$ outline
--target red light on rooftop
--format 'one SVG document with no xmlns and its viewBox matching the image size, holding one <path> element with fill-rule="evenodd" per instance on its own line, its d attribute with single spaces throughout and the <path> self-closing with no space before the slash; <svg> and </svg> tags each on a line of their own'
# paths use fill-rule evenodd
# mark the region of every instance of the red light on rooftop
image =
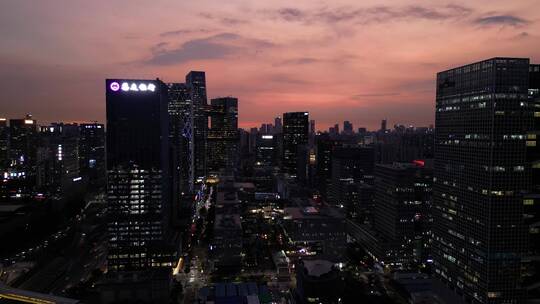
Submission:
<svg viewBox="0 0 540 304">
<path fill-rule="evenodd" d="M 423 160 L 413 160 L 413 163 L 418 166 L 423 167 L 425 166 L 425 161 Z"/>
</svg>

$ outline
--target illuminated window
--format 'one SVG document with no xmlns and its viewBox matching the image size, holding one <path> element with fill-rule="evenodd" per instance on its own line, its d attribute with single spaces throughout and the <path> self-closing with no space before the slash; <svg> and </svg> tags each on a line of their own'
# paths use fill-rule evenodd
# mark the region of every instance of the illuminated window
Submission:
<svg viewBox="0 0 540 304">
<path fill-rule="evenodd" d="M 498 298 L 502 295 L 501 294 L 500 292 L 489 292 L 487 294 L 489 299 L 490 298 Z"/>
</svg>

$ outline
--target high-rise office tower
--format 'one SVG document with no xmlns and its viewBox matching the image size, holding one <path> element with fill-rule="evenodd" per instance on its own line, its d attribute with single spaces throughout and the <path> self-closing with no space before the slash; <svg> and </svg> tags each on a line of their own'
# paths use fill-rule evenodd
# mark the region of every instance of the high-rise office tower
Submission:
<svg viewBox="0 0 540 304">
<path fill-rule="evenodd" d="M 169 144 L 168 97 L 167 86 L 159 80 L 133 80 L 107 79 L 106 84 L 107 148 L 107 161 L 108 179 L 107 184 L 108 220 L 108 267 L 109 271 L 146 270 L 152 268 L 172 267 L 175 260 L 176 248 L 172 244 L 170 231 L 171 187 Z"/>
<path fill-rule="evenodd" d="M 338 134 L 337 133 L 335 127 L 329 127 L 328 134 L 329 132 L 329 134 L 332 138 L 336 138 Z"/>
<path fill-rule="evenodd" d="M 194 108 L 193 119 L 194 163 L 194 170 L 195 178 L 200 178 L 206 176 L 207 172 L 206 164 L 207 146 L 208 118 L 207 107 L 208 109 L 205 72 L 201 71 L 191 71 L 186 76 L 186 84 L 190 90 L 191 95 L 191 99 Z"/>
<path fill-rule="evenodd" d="M 7 124 L 7 119 L 5 118 L 0 118 L 0 170 L 5 169 L 9 164 L 9 151 L 8 147 L 9 139 L 9 128 Z"/>
<path fill-rule="evenodd" d="M 91 182 L 98 182 L 105 181 L 106 168 L 105 155 L 105 129 L 104 125 L 96 122 L 92 123 L 84 123 L 79 125 L 80 134 L 79 143 L 79 163 L 81 174 L 88 177 Z"/>
<path fill-rule="evenodd" d="M 270 168 L 276 165 L 276 138 L 274 135 L 266 134 L 258 134 L 256 141 L 256 150 L 255 161 L 256 167 L 263 168 Z"/>
<path fill-rule="evenodd" d="M 261 124 L 261 126 L 259 130 L 260 133 L 265 134 L 270 134 L 272 130 L 272 124 L 268 124 L 265 123 Z"/>
<path fill-rule="evenodd" d="M 228 175 L 232 174 L 237 167 L 238 161 L 238 147 L 239 143 L 238 130 L 238 99 L 233 97 L 223 97 L 210 100 L 212 105 L 210 128 L 207 141 L 208 151 L 207 162 L 208 172 L 212 172 L 217 173 L 221 171 Z"/>
<path fill-rule="evenodd" d="M 36 152 L 37 147 L 36 143 L 37 137 L 37 122 L 33 119 L 31 115 L 27 115 L 24 119 L 10 119 L 9 127 L 10 129 L 9 148 L 11 164 L 13 166 L 21 166 L 27 168 L 30 172 L 35 164 Z"/>
<path fill-rule="evenodd" d="M 38 133 L 36 120 L 32 119 L 31 115 L 27 115 L 24 119 L 9 119 L 9 128 L 6 124 L 7 119 L 0 121 L 0 145 L 1 143 L 0 152 L 4 154 L 0 157 L 4 161 L 0 165 L 1 173 L 4 181 L 0 188 L 0 198 L 8 200 L 20 200 L 30 198 L 35 190 L 36 167 L 38 140 Z"/>
<path fill-rule="evenodd" d="M 334 126 L 334 131 L 338 136 L 340 133 L 340 131 L 339 124 L 336 123 Z"/>
<path fill-rule="evenodd" d="M 315 142 L 316 128 L 316 124 L 315 120 L 310 120 L 309 131 L 309 139 L 308 144 L 309 142 L 309 147 L 313 147 L 313 146 Z"/>
<path fill-rule="evenodd" d="M 408 163 L 394 163 L 392 164 L 378 164 L 375 168 L 375 183 L 374 218 L 373 227 L 380 237 L 378 244 L 377 256 L 380 261 L 407 269 L 411 263 L 426 263 L 429 257 L 429 244 L 431 224 L 432 186 L 433 176 L 432 167 L 426 167 L 423 162 L 418 164 Z"/>
<path fill-rule="evenodd" d="M 528 107 L 532 109 L 533 125 L 526 135 L 527 157 L 530 165 L 533 184 L 530 191 L 526 195 L 523 202 L 524 208 L 524 216 L 527 233 L 528 244 L 525 256 L 523 260 L 523 283 L 525 288 L 529 290 L 528 295 L 528 300 L 534 300 L 538 301 L 539 296 L 538 291 L 538 279 L 540 275 L 540 235 L 540 64 L 535 64 L 530 66 L 529 102 Z"/>
<path fill-rule="evenodd" d="M 280 117 L 276 117 L 274 121 L 274 126 L 275 134 L 282 133 L 282 119 Z"/>
<path fill-rule="evenodd" d="M 171 157 L 176 164 L 172 176 L 175 189 L 172 193 L 185 194 L 191 193 L 194 189 L 195 173 L 194 138 L 194 106 L 191 98 L 192 96 L 190 88 L 186 84 L 180 83 L 167 83 L 169 97 L 168 110 L 170 127 Z"/>
<path fill-rule="evenodd" d="M 317 189 L 326 200 L 328 197 L 327 195 L 330 189 L 328 189 L 331 183 L 332 173 L 332 153 L 335 147 L 338 145 L 336 141 L 333 140 L 329 134 L 324 133 L 316 135 L 316 179 Z"/>
<path fill-rule="evenodd" d="M 385 132 L 386 132 L 387 128 L 387 120 L 385 119 L 384 118 L 381 122 L 381 126 L 380 131 Z"/>
<path fill-rule="evenodd" d="M 441 296 L 451 303 L 519 303 L 523 297 L 521 282 L 521 258 L 525 248 L 525 237 L 523 221 L 523 192 L 530 187 L 530 175 L 527 169 L 526 132 L 531 128 L 532 116 L 527 105 L 527 96 L 529 85 L 529 60 L 517 58 L 494 58 L 441 72 L 437 74 L 433 217 L 433 248 L 435 284 Z"/>
<path fill-rule="evenodd" d="M 79 126 L 75 124 L 53 123 L 47 126 L 40 126 L 40 144 L 37 150 L 37 166 L 36 171 L 37 175 L 36 184 L 43 191 L 51 195 L 67 196 L 74 188 L 74 184 L 82 181 L 80 168 L 79 133 Z"/>
<path fill-rule="evenodd" d="M 355 204 L 359 201 L 358 196 L 359 193 L 358 189 L 367 179 L 371 179 L 373 175 L 374 163 L 374 150 L 370 147 L 341 147 L 337 146 L 332 148 L 331 155 L 332 162 L 331 166 L 330 185 L 328 190 L 327 201 L 338 206 L 343 205 L 348 213 L 355 209 Z"/>
<path fill-rule="evenodd" d="M 251 128 L 249 132 L 249 145 L 248 143 L 249 149 L 249 153 L 255 153 L 256 149 L 256 139 L 259 133 L 259 130 L 256 128 Z"/>
<path fill-rule="evenodd" d="M 31 115 L 27 115 L 22 119 L 10 119 L 9 124 L 9 162 L 8 175 L 10 176 L 7 188 L 11 188 L 11 192 L 16 193 L 14 197 L 18 198 L 30 197 L 35 187 L 37 157 L 38 137 L 37 121 L 33 119 Z"/>
<path fill-rule="evenodd" d="M 242 156 L 247 155 L 249 154 L 250 134 L 249 132 L 243 129 L 240 128 L 238 129 L 239 133 L 239 154 L 242 159 Z"/>
<path fill-rule="evenodd" d="M 344 121 L 343 126 L 343 133 L 346 135 L 352 135 L 354 133 L 353 128 L 353 124 L 349 121 Z"/>
<path fill-rule="evenodd" d="M 283 114 L 283 157 L 282 164 L 284 172 L 294 176 L 297 174 L 297 170 L 298 146 L 308 144 L 309 118 L 309 112 L 289 112 Z"/>
</svg>

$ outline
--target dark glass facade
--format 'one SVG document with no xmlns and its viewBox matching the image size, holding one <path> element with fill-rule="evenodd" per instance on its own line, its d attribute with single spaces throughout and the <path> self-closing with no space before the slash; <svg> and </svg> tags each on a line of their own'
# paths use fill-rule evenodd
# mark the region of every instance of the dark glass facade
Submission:
<svg viewBox="0 0 540 304">
<path fill-rule="evenodd" d="M 521 258 L 526 245 L 523 221 L 523 193 L 530 185 L 530 174 L 527 168 L 526 135 L 531 126 L 532 118 L 527 97 L 529 85 L 529 60 L 516 58 L 494 58 L 442 72 L 437 74 L 434 187 L 433 232 L 434 273 L 439 292 L 451 302 L 480 303 L 519 303 L 524 296 L 521 284 Z"/>
<path fill-rule="evenodd" d="M 167 83 L 169 99 L 168 109 L 170 128 L 171 158 L 176 165 L 173 169 L 173 183 L 175 186 L 175 191 L 179 193 L 190 193 L 193 191 L 195 178 L 194 165 L 195 158 L 194 153 L 194 127 L 194 110 L 191 91 L 187 85 L 182 83 Z"/>
<path fill-rule="evenodd" d="M 540 65 L 535 64 L 530 66 L 529 104 L 527 105 L 532 109 L 533 123 L 533 127 L 527 133 L 527 137 L 526 141 L 528 161 L 531 167 L 532 183 L 531 191 L 526 195 L 523 202 L 524 208 L 524 216 L 527 232 L 528 249 L 523 261 L 523 283 L 528 292 L 527 296 L 529 300 L 539 300 L 538 288 L 530 288 L 538 285 L 540 278 L 540 180 Z"/>
<path fill-rule="evenodd" d="M 93 182 L 100 182 L 105 181 L 106 166 L 105 157 L 105 127 L 103 124 L 95 123 L 84 123 L 79 126 L 80 131 L 79 146 L 79 163 L 81 174 L 86 176 Z"/>
<path fill-rule="evenodd" d="M 229 175 L 233 173 L 237 167 L 238 161 L 238 147 L 239 143 L 238 124 L 238 99 L 233 97 L 216 98 L 211 100 L 211 119 L 207 142 L 208 150 L 207 162 L 208 172 L 217 173 L 221 172 Z"/>
<path fill-rule="evenodd" d="M 265 134 L 258 134 L 256 140 L 256 153 L 255 158 L 256 162 L 255 163 L 256 167 L 261 168 L 273 168 L 276 164 L 276 141 L 277 137 L 273 135 Z"/>
<path fill-rule="evenodd" d="M 191 71 L 186 76 L 186 84 L 190 90 L 191 100 L 194 106 L 193 113 L 193 125 L 194 155 L 194 165 L 195 177 L 198 178 L 206 176 L 207 172 L 206 164 L 207 146 L 208 118 L 207 107 L 208 109 L 205 72 L 201 71 Z"/>
<path fill-rule="evenodd" d="M 74 181 L 79 181 L 83 178 L 80 174 L 80 145 L 79 126 L 75 124 L 54 123 L 50 125 L 40 127 L 40 143 L 37 152 L 36 185 L 42 192 L 64 196 L 68 194 L 73 190 L 71 186 Z"/>
<path fill-rule="evenodd" d="M 429 256 L 429 243 L 431 226 L 432 186 L 433 177 L 431 168 L 408 163 L 395 163 L 393 164 L 380 164 L 375 167 L 375 191 L 373 228 L 377 231 L 380 238 L 379 243 L 382 247 L 380 251 L 382 255 L 378 259 L 396 266 L 401 266 L 408 270 L 407 265 L 414 263 L 426 263 Z"/>
<path fill-rule="evenodd" d="M 328 187 L 331 182 L 332 172 L 332 152 L 334 148 L 337 144 L 328 134 L 323 133 L 316 136 L 316 180 L 317 188 L 321 195 L 326 199 L 328 192 Z"/>
<path fill-rule="evenodd" d="M 36 161 L 36 152 L 37 146 L 35 145 L 37 138 L 37 122 L 30 115 L 23 119 L 10 119 L 9 128 L 10 128 L 9 145 L 9 149 L 11 165 L 13 167 L 20 167 L 25 168 L 29 171 L 33 171 Z"/>
<path fill-rule="evenodd" d="M 8 167 L 9 165 L 9 128 L 7 124 L 7 119 L 5 118 L 0 118 L 0 169 L 4 169 Z"/>
<path fill-rule="evenodd" d="M 106 83 L 107 139 L 107 165 L 108 175 L 107 192 L 108 214 L 108 271 L 143 270 L 156 267 L 172 267 L 174 251 L 168 240 L 171 194 L 170 159 L 169 154 L 169 128 L 167 108 L 168 100 L 167 86 L 159 80 L 122 80 L 108 79 Z"/>
<path fill-rule="evenodd" d="M 332 151 L 332 159 L 330 181 L 330 186 L 327 199 L 332 204 L 344 207 L 347 213 L 352 212 L 354 205 L 359 201 L 359 187 L 364 183 L 365 179 L 372 176 L 374 167 L 374 152 L 372 148 L 368 147 L 345 147 L 335 146 Z"/>
<path fill-rule="evenodd" d="M 289 112 L 283 114 L 283 157 L 282 164 L 284 172 L 294 176 L 297 172 L 298 145 L 306 145 L 308 142 L 309 120 L 309 112 Z"/>
</svg>

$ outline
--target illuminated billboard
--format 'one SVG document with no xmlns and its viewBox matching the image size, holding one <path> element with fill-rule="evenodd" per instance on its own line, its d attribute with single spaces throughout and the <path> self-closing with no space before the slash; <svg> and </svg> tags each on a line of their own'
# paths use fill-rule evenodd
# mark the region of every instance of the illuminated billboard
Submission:
<svg viewBox="0 0 540 304">
<path fill-rule="evenodd" d="M 156 92 L 157 87 L 154 81 L 142 80 L 109 80 L 107 86 L 109 91 L 116 92 Z"/>
</svg>

